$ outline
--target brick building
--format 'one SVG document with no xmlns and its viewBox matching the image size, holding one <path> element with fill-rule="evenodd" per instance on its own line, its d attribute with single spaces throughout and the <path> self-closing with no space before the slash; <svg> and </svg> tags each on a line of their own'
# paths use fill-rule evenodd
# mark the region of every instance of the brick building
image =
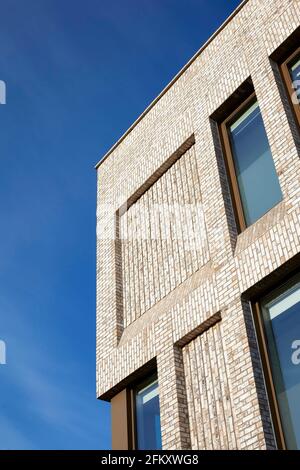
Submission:
<svg viewBox="0 0 300 470">
<path fill-rule="evenodd" d="M 121 449 L 143 448 L 186 449 L 251 449 L 300 448 L 300 158 L 300 106 L 297 98 L 300 76 L 300 0 L 246 0 L 198 52 L 97 165 L 98 186 L 97 239 L 97 398 L 111 401 L 113 447 Z"/>
</svg>

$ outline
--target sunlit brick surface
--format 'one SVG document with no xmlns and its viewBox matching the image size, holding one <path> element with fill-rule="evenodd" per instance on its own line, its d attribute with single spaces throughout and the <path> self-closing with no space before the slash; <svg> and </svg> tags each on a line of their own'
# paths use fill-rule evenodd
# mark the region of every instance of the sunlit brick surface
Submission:
<svg viewBox="0 0 300 470">
<path fill-rule="evenodd" d="M 157 358 L 163 447 L 167 449 L 195 448 L 262 449 L 276 447 L 249 303 L 241 300 L 242 294 L 300 251 L 300 161 L 295 142 L 297 131 L 290 125 L 270 61 L 269 57 L 300 24 L 300 0 L 249 0 L 207 46 L 187 69 L 144 116 L 98 168 L 98 213 L 102 236 L 97 242 L 97 397 L 102 396 L 137 369 L 153 358 Z M 258 100 L 283 194 L 283 201 L 241 234 L 237 234 L 223 161 L 220 157 L 220 142 L 216 141 L 210 117 L 239 86 L 251 76 Z M 147 234 L 156 227 L 150 226 L 143 208 L 171 202 L 201 204 L 205 228 L 201 230 L 200 248 L 188 245 L 184 239 L 163 240 L 160 236 L 139 241 L 126 241 L 126 230 L 138 231 L 141 220 Z M 164 164 L 193 134 L 196 142 L 164 171 Z M 116 214 L 135 194 L 139 195 L 129 209 L 121 212 L 118 225 Z M 193 331 L 199 332 L 186 346 L 181 343 Z M 222 319 L 215 324 L 209 320 L 219 311 Z M 104 216 L 103 203 L 108 205 L 108 215 Z M 118 231 L 120 241 L 113 239 Z"/>
</svg>

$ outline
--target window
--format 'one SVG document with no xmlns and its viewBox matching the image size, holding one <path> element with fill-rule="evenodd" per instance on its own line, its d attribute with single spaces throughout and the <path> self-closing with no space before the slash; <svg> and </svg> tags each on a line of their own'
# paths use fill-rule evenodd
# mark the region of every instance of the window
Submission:
<svg viewBox="0 0 300 470">
<path fill-rule="evenodd" d="M 282 64 L 281 68 L 283 77 L 284 78 L 290 100 L 299 124 L 300 124 L 300 47 Z"/>
<path fill-rule="evenodd" d="M 137 449 L 150 450 L 162 449 L 161 439 L 160 418 L 159 403 L 158 384 L 157 377 L 154 376 L 137 386 L 134 393 L 135 397 L 136 432 L 136 445 Z"/>
<path fill-rule="evenodd" d="M 257 309 L 258 321 L 264 353 L 265 370 L 270 391 L 275 426 L 281 446 L 290 449 L 300 449 L 300 278 L 299 276 L 281 288 L 262 299 Z"/>
<path fill-rule="evenodd" d="M 161 437 L 158 386 L 157 373 L 151 375 L 141 382 L 134 382 L 115 395 L 111 400 L 112 420 L 112 448 L 115 450 L 129 450 L 133 449 L 150 450 L 158 450 L 162 448 Z"/>
<path fill-rule="evenodd" d="M 277 174 L 275 168 L 268 141 L 258 103 L 254 94 L 249 99 L 228 118 L 221 124 L 221 129 L 226 157 L 226 162 L 231 184 L 231 190 L 235 208 L 239 230 L 242 230 L 253 223 L 283 199 Z"/>
</svg>

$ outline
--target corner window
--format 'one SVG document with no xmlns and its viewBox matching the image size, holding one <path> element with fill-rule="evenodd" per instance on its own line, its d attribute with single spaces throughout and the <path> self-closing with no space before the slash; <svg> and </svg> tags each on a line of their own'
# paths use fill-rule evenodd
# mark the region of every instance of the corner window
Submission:
<svg viewBox="0 0 300 470">
<path fill-rule="evenodd" d="M 299 48 L 291 54 L 285 62 L 281 65 L 281 69 L 282 73 L 286 86 L 292 107 L 297 120 L 300 126 L 300 48 Z"/>
<path fill-rule="evenodd" d="M 230 179 L 232 194 L 236 211 L 237 220 L 240 230 L 244 229 L 255 222 L 273 207 L 282 200 L 282 194 L 269 145 L 260 110 L 256 97 L 253 95 L 221 125 L 221 129 L 226 157 L 226 161 Z"/>
<path fill-rule="evenodd" d="M 135 449 L 144 450 L 159 450 L 162 448 L 160 419 L 159 396 L 159 388 L 158 384 L 157 373 L 153 373 L 142 381 L 133 380 L 131 384 L 112 397 L 111 402 L 112 432 L 112 448 L 115 450 L 131 450 Z"/>
<path fill-rule="evenodd" d="M 270 372 L 271 392 L 274 391 L 274 395 L 275 405 L 278 415 L 279 422 L 277 426 L 283 437 L 284 442 L 283 446 L 289 449 L 300 449 L 300 279 L 299 276 L 288 284 L 270 294 L 260 302 L 260 320 L 262 325 L 263 341 L 267 357 L 267 368 Z"/>
<path fill-rule="evenodd" d="M 153 376 L 136 387 L 134 392 L 135 398 L 136 431 L 136 445 L 137 449 L 150 450 L 157 450 L 162 448 L 161 438 L 160 417 L 159 402 L 158 383 L 157 376 Z"/>
</svg>

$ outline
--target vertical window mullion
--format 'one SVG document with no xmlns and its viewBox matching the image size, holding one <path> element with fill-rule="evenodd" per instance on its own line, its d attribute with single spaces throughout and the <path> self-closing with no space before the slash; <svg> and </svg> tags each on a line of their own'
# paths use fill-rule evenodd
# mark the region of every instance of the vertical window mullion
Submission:
<svg viewBox="0 0 300 470">
<path fill-rule="evenodd" d="M 236 221 L 238 226 L 238 231 L 241 232 L 246 229 L 246 225 L 242 203 L 238 186 L 237 181 L 237 177 L 230 144 L 226 122 L 221 124 L 221 132 L 225 154 L 226 154 L 225 162 L 229 176 L 229 182 L 231 193 L 233 200 L 235 213 L 236 217 Z"/>
<path fill-rule="evenodd" d="M 286 447 L 283 430 L 282 430 L 280 414 L 277 400 L 275 388 L 273 380 L 271 367 L 266 340 L 262 318 L 261 308 L 259 302 L 254 302 L 252 305 L 253 316 L 256 329 L 259 346 L 261 354 L 261 359 L 265 375 L 265 379 L 267 391 L 269 399 L 270 408 L 273 419 L 273 425 L 277 441 L 277 445 L 279 449 L 286 449 Z"/>
</svg>

